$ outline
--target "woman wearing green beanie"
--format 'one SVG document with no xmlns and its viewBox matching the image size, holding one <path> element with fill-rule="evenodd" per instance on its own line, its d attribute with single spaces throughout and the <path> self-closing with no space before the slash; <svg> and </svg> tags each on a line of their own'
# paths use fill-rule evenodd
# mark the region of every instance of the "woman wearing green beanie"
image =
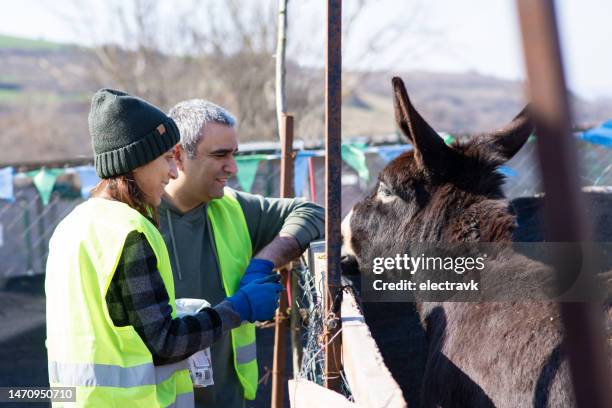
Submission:
<svg viewBox="0 0 612 408">
<path fill-rule="evenodd" d="M 262 320 L 272 318 L 281 288 L 276 278 L 258 280 L 245 286 L 215 307 L 204 309 L 194 315 L 177 318 L 173 277 L 167 250 L 159 232 L 156 208 L 159 204 L 166 184 L 178 175 L 171 151 L 181 137 L 173 120 L 148 102 L 119 91 L 103 88 L 94 95 L 89 116 L 89 126 L 97 175 L 101 178 L 90 199 L 76 207 L 58 226 L 51 239 L 45 280 L 49 379 L 51 387 L 76 387 L 76 406 L 109 407 L 140 407 L 193 406 L 193 388 L 186 359 L 197 351 L 204 349 L 244 321 Z"/>
</svg>

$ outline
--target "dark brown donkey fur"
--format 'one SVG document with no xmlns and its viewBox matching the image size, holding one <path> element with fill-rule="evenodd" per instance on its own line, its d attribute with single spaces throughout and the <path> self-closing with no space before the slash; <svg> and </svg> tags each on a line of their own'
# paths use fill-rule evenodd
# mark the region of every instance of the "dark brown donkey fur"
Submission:
<svg viewBox="0 0 612 408">
<path fill-rule="evenodd" d="M 393 78 L 396 117 L 399 126 L 414 148 L 396 158 L 381 172 L 377 186 L 370 195 L 354 206 L 349 222 L 350 230 L 343 225 L 345 244 L 356 258 L 362 273 L 369 273 L 375 257 L 409 253 L 410 242 L 510 242 L 515 224 L 502 191 L 503 176 L 495 170 L 522 148 L 533 128 L 526 108 L 508 126 L 498 131 L 448 146 L 412 106 L 401 78 Z M 493 302 L 471 303 L 429 302 L 417 305 L 425 330 L 428 349 L 419 398 L 408 398 L 412 403 L 420 399 L 423 406 L 507 407 L 546 406 L 557 407 L 574 405 L 568 365 L 563 353 L 562 330 L 556 305 L 548 302 Z"/>
</svg>

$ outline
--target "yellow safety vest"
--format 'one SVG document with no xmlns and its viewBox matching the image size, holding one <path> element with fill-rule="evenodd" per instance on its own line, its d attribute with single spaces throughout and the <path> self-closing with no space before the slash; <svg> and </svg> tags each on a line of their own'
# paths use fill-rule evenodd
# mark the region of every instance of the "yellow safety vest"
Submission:
<svg viewBox="0 0 612 408">
<path fill-rule="evenodd" d="M 58 226 L 51 239 L 45 280 L 47 327 L 47 343 L 50 385 L 76 387 L 76 404 L 66 403 L 65 406 L 92 407 L 190 407 L 194 406 L 193 389 L 186 361 L 164 366 L 154 366 L 152 356 L 133 326 L 116 327 L 109 315 L 105 297 L 120 258 L 127 235 L 134 230 L 144 233 L 157 259 L 157 267 L 167 290 L 173 318 L 176 314 L 173 278 L 167 251 L 159 231 L 142 215 L 122 202 L 93 198 L 75 208 Z M 55 406 L 64 406 L 56 402 Z"/>
<path fill-rule="evenodd" d="M 233 190 L 226 188 L 223 197 L 211 201 L 208 206 L 207 213 L 212 225 L 221 274 L 226 295 L 231 297 L 237 290 L 241 279 L 252 255 L 252 246 L 245 217 L 241 207 L 234 194 Z M 258 380 L 258 368 L 256 356 L 256 347 L 255 324 L 244 322 L 240 327 L 231 330 L 231 335 L 234 359 L 234 365 L 237 375 L 244 390 L 244 398 L 250 400 L 255 399 Z"/>
</svg>

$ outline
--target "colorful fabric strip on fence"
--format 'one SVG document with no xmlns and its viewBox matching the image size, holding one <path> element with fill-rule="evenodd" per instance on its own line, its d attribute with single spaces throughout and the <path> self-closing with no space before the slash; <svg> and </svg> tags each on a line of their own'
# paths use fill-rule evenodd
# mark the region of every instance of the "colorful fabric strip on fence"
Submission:
<svg viewBox="0 0 612 408">
<path fill-rule="evenodd" d="M 364 150 L 365 150 L 365 144 L 359 143 L 343 143 L 341 147 L 341 152 L 342 160 L 344 161 L 352 168 L 357 172 L 360 178 L 367 182 L 369 179 L 369 171 Z"/>
<path fill-rule="evenodd" d="M 600 126 L 586 131 L 581 134 L 580 138 L 591 143 L 597 144 L 608 148 L 612 148 L 612 120 L 604 123 Z"/>
<path fill-rule="evenodd" d="M 404 144 L 377 146 L 368 146 L 363 142 L 344 142 L 341 149 L 342 160 L 358 174 L 361 179 L 368 181 L 370 177 L 370 170 L 367 164 L 366 153 L 377 153 L 387 163 L 394 159 L 404 152 L 413 148 L 410 144 Z M 32 177 L 44 205 L 48 204 L 57 176 L 65 172 L 76 171 L 79 175 L 81 183 L 81 194 L 83 198 L 88 198 L 91 190 L 99 180 L 95 174 L 94 166 L 80 166 L 73 169 L 41 169 L 28 172 L 25 176 Z M 256 177 L 260 161 L 278 159 L 280 154 L 250 154 L 235 156 L 238 169 L 237 178 L 238 183 L 244 191 L 250 192 Z M 321 157 L 325 155 L 325 150 L 302 150 L 297 152 L 294 163 L 294 190 L 296 196 L 303 196 L 304 184 L 308 177 L 308 167 L 309 159 L 313 157 Z M 575 135 L 578 139 L 612 149 L 612 119 L 597 127 Z M 14 200 L 13 175 L 14 171 L 12 167 L 0 169 L 0 199 Z M 517 171 L 506 166 L 502 166 L 498 170 L 508 177 L 514 177 L 518 175 Z M 448 145 L 457 139 L 451 134 L 441 132 L 440 135 Z M 536 137 L 532 135 L 528 140 L 533 141 Z"/>
<path fill-rule="evenodd" d="M 244 191 L 250 192 L 256 176 L 259 163 L 262 160 L 266 160 L 268 155 L 260 154 L 254 154 L 252 155 L 240 156 L 236 156 L 235 158 L 238 169 L 238 172 L 236 176 L 239 184 Z"/>
<path fill-rule="evenodd" d="M 514 177 L 518 176 L 518 173 L 512 168 L 508 166 L 504 165 L 503 165 L 498 168 L 498 171 L 502 174 L 507 177 Z"/>
<path fill-rule="evenodd" d="M 97 184 L 100 180 L 96 174 L 95 167 L 91 166 L 80 166 L 73 169 L 78 173 L 80 180 L 81 197 L 88 198 L 90 195 L 91 191 Z"/>
<path fill-rule="evenodd" d="M 13 167 L 7 167 L 0 170 L 0 199 L 12 201 L 14 200 L 13 173 Z"/>
<path fill-rule="evenodd" d="M 33 178 L 33 182 L 37 189 L 40 195 L 43 205 L 46 206 L 49 202 L 58 175 L 63 174 L 65 170 L 57 169 L 49 169 L 43 168 L 38 171 L 28 172 L 27 175 Z"/>
<path fill-rule="evenodd" d="M 378 147 L 377 152 L 383 160 L 387 163 L 394 159 L 404 152 L 410 150 L 411 146 L 406 144 L 406 145 L 382 146 Z"/>
<path fill-rule="evenodd" d="M 304 182 L 306 181 L 308 173 L 308 164 L 309 158 L 316 156 L 316 151 L 298 151 L 294 161 L 294 192 L 296 197 L 301 197 L 303 192 Z"/>
</svg>

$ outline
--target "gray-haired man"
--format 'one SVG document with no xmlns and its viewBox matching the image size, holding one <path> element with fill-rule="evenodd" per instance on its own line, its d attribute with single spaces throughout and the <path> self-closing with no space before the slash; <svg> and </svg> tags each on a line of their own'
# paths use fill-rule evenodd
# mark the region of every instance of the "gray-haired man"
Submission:
<svg viewBox="0 0 612 408">
<path fill-rule="evenodd" d="M 168 113 L 177 124 L 181 134 L 181 142 L 174 151 L 179 176 L 166 187 L 166 195 L 160 207 L 161 229 L 167 244 L 173 266 L 176 297 L 204 298 L 214 305 L 221 301 L 246 282 L 272 273 L 272 268 L 281 266 L 299 255 L 311 241 L 323 236 L 324 217 L 323 208 L 300 199 L 275 199 L 235 191 L 226 187 L 227 180 L 236 174 L 237 167 L 234 156 L 238 149 L 238 139 L 235 127 L 236 121 L 226 110 L 208 101 L 194 99 L 179 103 Z M 242 326 L 212 346 L 213 386 L 195 389 L 197 406 L 232 408 L 244 406 L 244 399 L 254 399 L 258 378 L 254 339 L 254 328 Z"/>
</svg>

